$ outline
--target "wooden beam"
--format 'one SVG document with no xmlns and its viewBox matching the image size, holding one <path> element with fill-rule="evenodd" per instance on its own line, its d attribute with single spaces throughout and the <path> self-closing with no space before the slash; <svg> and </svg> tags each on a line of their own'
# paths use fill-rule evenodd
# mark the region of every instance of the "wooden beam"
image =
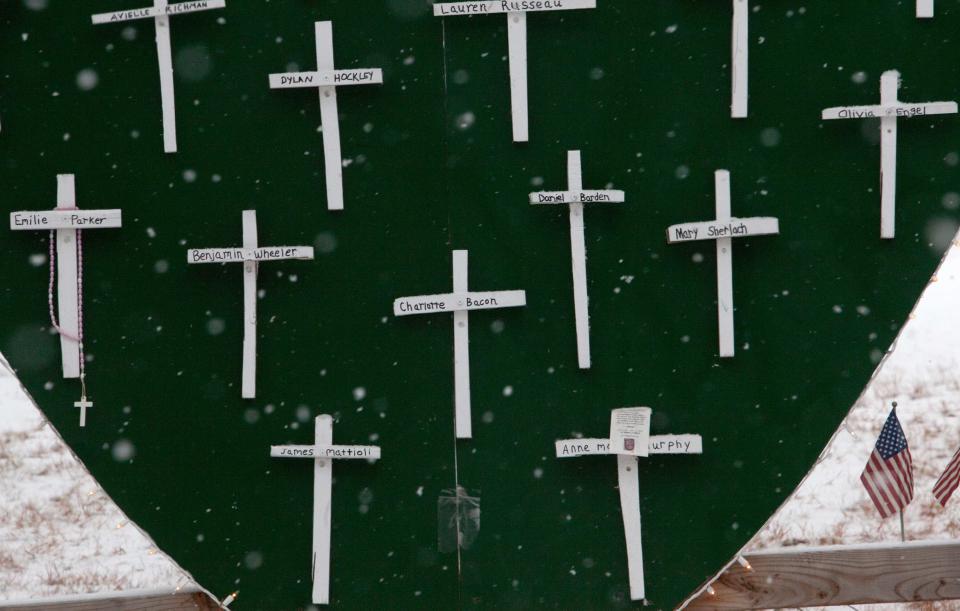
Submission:
<svg viewBox="0 0 960 611">
<path fill-rule="evenodd" d="M 750 570 L 735 562 L 712 584 L 713 594 L 703 591 L 689 602 L 685 609 L 705 610 L 798 608 L 799 607 L 960 599 L 960 542 L 918 542 L 902 544 L 879 544 L 777 549 L 742 555 L 750 564 Z"/>
<path fill-rule="evenodd" d="M 9 605 L 0 603 L 1 611 L 38 611 L 38 609 L 60 611 L 203 611 L 222 609 L 219 603 L 203 592 L 183 592 L 171 594 L 145 593 L 124 594 L 120 592 L 112 594 L 84 595 L 69 597 L 39 598 L 35 600 L 19 601 Z"/>
</svg>

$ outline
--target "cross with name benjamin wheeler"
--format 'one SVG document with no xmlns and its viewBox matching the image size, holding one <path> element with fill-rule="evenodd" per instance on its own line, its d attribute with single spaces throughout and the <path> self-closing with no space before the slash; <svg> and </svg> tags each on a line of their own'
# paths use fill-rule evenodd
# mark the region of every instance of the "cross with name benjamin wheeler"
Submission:
<svg viewBox="0 0 960 611">
<path fill-rule="evenodd" d="M 631 600 L 641 600 L 645 598 L 645 586 L 642 547 L 639 489 L 638 458 L 632 455 L 618 454 L 612 447 L 609 439 L 583 438 L 559 440 L 555 442 L 556 457 L 565 458 L 593 455 L 605 455 L 616 454 L 618 461 L 618 485 L 626 544 Z M 649 437 L 648 454 L 702 454 L 702 437 L 693 433 L 683 435 L 658 435 Z"/>
<path fill-rule="evenodd" d="M 895 70 L 888 70 L 881 75 L 880 98 L 880 106 L 851 106 L 827 108 L 822 111 L 822 120 L 880 118 L 881 142 L 881 239 L 892 239 L 895 235 L 895 212 L 897 153 L 897 119 L 918 117 L 930 115 L 955 114 L 959 111 L 955 101 L 915 103 L 900 102 L 897 96 L 900 83 L 900 73 Z"/>
<path fill-rule="evenodd" d="M 290 259 L 309 260 L 314 259 L 314 248 L 307 246 L 288 246 L 258 247 L 256 210 L 245 210 L 242 215 L 242 225 L 243 247 L 237 248 L 189 249 L 187 255 L 188 264 L 219 263 L 242 263 L 244 271 L 243 299 L 244 305 L 243 365 L 242 372 L 242 398 L 256 398 L 257 291 L 257 273 L 260 262 Z"/>
<path fill-rule="evenodd" d="M 381 448 L 377 446 L 349 446 L 333 445 L 333 418 L 329 415 L 323 414 L 316 417 L 314 445 L 289 445 L 271 446 L 269 456 L 283 458 L 309 458 L 314 460 L 313 552 L 312 571 L 313 584 L 312 602 L 316 604 L 329 604 L 332 483 L 332 461 L 336 459 L 364 459 L 370 461 L 378 460 L 381 455 Z"/>
<path fill-rule="evenodd" d="M 169 16 L 209 10 L 225 8 L 225 0 L 199 0 L 168 4 L 168 0 L 153 0 L 153 7 L 130 9 L 108 13 L 92 15 L 93 25 L 116 23 L 133 20 L 154 18 L 161 89 L 163 125 L 164 152 L 169 153 L 177 153 L 177 143 L 174 86 Z"/>
<path fill-rule="evenodd" d="M 468 290 L 468 250 L 453 250 L 453 293 L 402 297 L 395 299 L 393 307 L 395 317 L 421 314 L 452 313 L 454 326 L 455 423 L 456 437 L 467 439 L 472 436 L 469 359 L 469 342 L 468 311 L 473 310 L 526 306 L 526 296 L 523 290 L 476 292 Z"/>
<path fill-rule="evenodd" d="M 319 92 L 327 199 L 328 210 L 343 210 L 344 204 L 342 169 L 342 160 L 336 87 L 354 85 L 382 84 L 383 80 L 381 68 L 363 68 L 343 70 L 335 70 L 331 21 L 315 22 L 315 39 L 317 63 L 317 72 L 295 72 L 269 74 L 270 89 L 303 88 L 317 88 Z"/>
<path fill-rule="evenodd" d="M 734 310 L 733 295 L 732 238 L 774 234 L 779 234 L 779 220 L 773 217 L 759 217 L 741 218 L 731 217 L 730 177 L 728 170 L 716 170 L 715 177 L 716 220 L 681 224 L 670 226 L 667 230 L 667 241 L 671 244 L 699 240 L 716 240 L 717 263 L 719 342 L 719 357 L 734 357 L 734 331 L 733 322 Z"/>
</svg>

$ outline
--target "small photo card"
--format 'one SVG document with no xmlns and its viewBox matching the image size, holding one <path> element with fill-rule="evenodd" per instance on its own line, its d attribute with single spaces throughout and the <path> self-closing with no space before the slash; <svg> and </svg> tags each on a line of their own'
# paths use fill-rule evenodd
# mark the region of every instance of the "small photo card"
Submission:
<svg viewBox="0 0 960 611">
<path fill-rule="evenodd" d="M 617 454 L 648 457 L 650 420 L 652 410 L 648 407 L 615 408 L 611 413 L 610 436 L 611 452 Z"/>
</svg>

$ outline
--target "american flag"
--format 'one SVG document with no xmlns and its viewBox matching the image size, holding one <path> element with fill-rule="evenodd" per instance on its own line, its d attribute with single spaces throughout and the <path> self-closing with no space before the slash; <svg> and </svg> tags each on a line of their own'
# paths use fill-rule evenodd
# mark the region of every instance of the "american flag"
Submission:
<svg viewBox="0 0 960 611">
<path fill-rule="evenodd" d="M 860 478 L 870 497 L 883 518 L 893 515 L 911 502 L 914 488 L 912 469 L 912 459 L 904 433 L 894 409 L 890 413 Z"/>
<path fill-rule="evenodd" d="M 954 492 L 960 483 L 960 449 L 958 449 L 940 477 L 935 484 L 933 490 L 934 496 L 944 508 Z"/>
</svg>

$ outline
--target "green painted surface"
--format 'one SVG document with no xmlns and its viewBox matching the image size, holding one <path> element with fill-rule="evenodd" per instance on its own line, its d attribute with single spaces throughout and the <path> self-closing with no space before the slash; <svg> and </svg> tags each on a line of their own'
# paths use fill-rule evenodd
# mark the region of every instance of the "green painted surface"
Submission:
<svg viewBox="0 0 960 611">
<path fill-rule="evenodd" d="M 897 67 L 903 74 L 902 100 L 922 101 L 957 98 L 960 67 L 952 61 L 960 12 L 955 1 L 938 1 L 936 20 L 917 22 L 911 2 L 769 2 L 751 12 L 750 119 L 729 119 L 730 3 L 686 0 L 599 1 L 599 9 L 528 16 L 531 144 L 511 143 L 504 16 L 440 21 L 421 0 L 228 3 L 228 9 L 173 18 L 180 154 L 163 155 L 152 23 L 92 27 L 88 14 L 143 5 L 137 0 L 51 1 L 44 11 L 0 1 L 0 180 L 4 210 L 53 208 L 57 172 L 75 172 L 80 207 L 123 207 L 124 229 L 87 233 L 84 257 L 90 394 L 95 403 L 84 431 L 77 428 L 78 383 L 60 379 L 58 342 L 46 329 L 46 266 L 29 263 L 47 248 L 44 234 L 7 232 L 0 243 L 2 300 L 0 346 L 44 411 L 121 507 L 204 585 L 221 596 L 239 588 L 242 609 L 299 609 L 310 604 L 311 464 L 269 459 L 269 444 L 312 441 L 312 415 L 333 413 L 337 442 L 381 444 L 382 462 L 335 464 L 331 598 L 338 608 L 630 608 L 613 457 L 556 460 L 552 441 L 576 433 L 603 437 L 613 407 L 642 404 L 654 407 L 653 433 L 702 433 L 703 457 L 656 456 L 640 463 L 647 594 L 654 608 L 670 608 L 733 554 L 795 486 L 862 387 L 934 268 L 944 245 L 930 245 L 932 228 L 955 225 L 956 211 L 941 206 L 944 194 L 960 190 L 956 164 L 960 121 L 954 116 L 901 122 L 897 240 L 879 240 L 879 152 L 876 123 L 818 121 L 823 106 L 877 103 L 881 71 Z M 527 308 L 470 314 L 475 440 L 453 444 L 452 325 L 447 315 L 394 319 L 390 304 L 396 296 L 449 291 L 452 248 L 469 248 L 471 288 L 528 290 Z M 268 90 L 267 73 L 314 66 L 313 20 L 333 19 L 337 67 L 382 66 L 386 84 L 339 91 L 347 211 L 326 212 L 316 92 Z M 733 214 L 779 216 L 782 235 L 737 241 L 734 246 L 737 357 L 717 360 L 714 244 L 665 245 L 666 225 L 712 218 L 714 168 L 732 170 Z M 585 186 L 624 188 L 628 204 L 591 207 L 586 215 L 594 369 L 576 369 L 566 214 L 526 204 L 528 190 L 564 188 L 566 150 L 582 149 Z M 241 276 L 240 266 L 186 266 L 185 248 L 240 245 L 242 209 L 258 210 L 261 245 L 315 244 L 318 260 L 262 265 L 257 400 L 240 400 Z M 481 536 L 461 557 L 437 553 L 436 497 L 455 484 L 455 463 L 461 485 L 481 492 Z M 109 449 L 121 438 L 135 444 L 135 459 L 117 463 Z M 91 67 L 100 78 L 94 90 L 79 91 L 76 75 Z M 262 554 L 262 566 L 250 570 L 243 561 L 250 551 Z"/>
</svg>

